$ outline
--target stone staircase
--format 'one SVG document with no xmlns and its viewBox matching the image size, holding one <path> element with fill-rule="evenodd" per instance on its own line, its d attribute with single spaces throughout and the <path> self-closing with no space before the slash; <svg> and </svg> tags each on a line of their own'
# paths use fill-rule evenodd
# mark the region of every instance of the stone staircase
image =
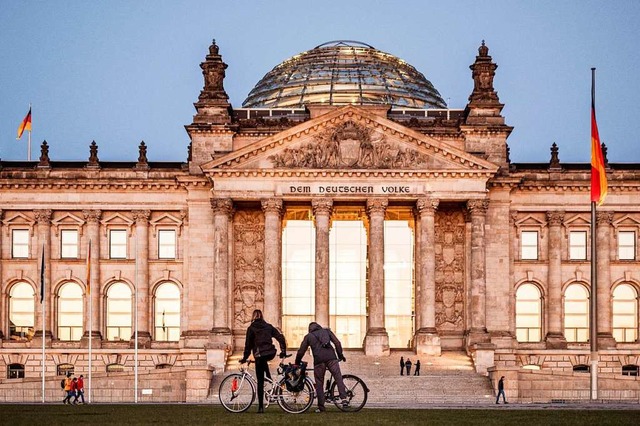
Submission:
<svg viewBox="0 0 640 426">
<path fill-rule="evenodd" d="M 363 379 L 370 390 L 367 407 L 401 407 L 414 408 L 437 405 L 472 405 L 476 406 L 494 404 L 495 398 L 489 378 L 475 372 L 470 358 L 463 352 L 445 352 L 439 357 L 422 355 L 418 357 L 411 351 L 395 351 L 388 357 L 366 357 L 362 351 L 346 350 L 347 363 L 341 363 L 342 374 L 354 374 Z M 401 356 L 411 359 L 414 365 L 410 376 L 400 376 L 399 360 Z M 217 389 L 221 377 L 212 379 L 209 401 L 218 404 Z M 237 370 L 240 354 L 235 354 L 229 358 L 227 369 L 223 377 L 229 372 Z M 418 358 L 421 363 L 421 376 L 413 376 L 415 363 Z M 277 366 L 277 359 L 271 363 L 271 370 L 273 374 Z M 308 354 L 304 359 L 312 365 L 312 359 Z M 308 374 L 313 375 L 312 368 Z"/>
</svg>

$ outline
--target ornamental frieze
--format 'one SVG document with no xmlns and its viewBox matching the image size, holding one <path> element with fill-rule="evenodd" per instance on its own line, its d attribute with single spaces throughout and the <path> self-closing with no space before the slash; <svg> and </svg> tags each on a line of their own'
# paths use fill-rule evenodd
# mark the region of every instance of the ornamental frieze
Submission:
<svg viewBox="0 0 640 426">
<path fill-rule="evenodd" d="M 325 131 L 315 136 L 313 142 L 305 143 L 296 147 L 288 148 L 277 154 L 268 157 L 276 168 L 284 168 L 345 169 L 349 168 L 360 169 L 413 169 L 424 168 L 429 160 L 428 156 L 412 149 L 402 148 L 399 144 L 387 140 L 385 135 L 368 129 L 351 121 L 347 121 L 337 127 Z"/>
<path fill-rule="evenodd" d="M 464 296 L 465 268 L 464 248 L 465 244 L 465 224 L 464 213 L 458 209 L 445 208 L 438 210 L 435 216 L 435 240 L 436 274 L 435 278 L 436 292 L 436 326 L 439 331 L 453 331 L 462 332 L 464 328 L 464 318 L 465 300 Z"/>
</svg>

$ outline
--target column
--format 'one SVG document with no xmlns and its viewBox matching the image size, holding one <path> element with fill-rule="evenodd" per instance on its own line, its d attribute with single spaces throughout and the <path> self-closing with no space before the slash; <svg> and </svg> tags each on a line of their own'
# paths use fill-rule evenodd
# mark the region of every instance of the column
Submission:
<svg viewBox="0 0 640 426">
<path fill-rule="evenodd" d="M 470 215 L 471 227 L 471 250 L 470 269 L 471 275 L 470 324 L 468 344 L 471 345 L 477 343 L 488 343 L 488 336 L 486 328 L 486 265 L 485 228 L 486 214 L 488 207 L 488 201 L 483 199 L 477 200 L 468 200 L 467 207 Z"/>
<path fill-rule="evenodd" d="M 91 348 L 96 348 L 95 344 L 100 342 L 101 338 L 100 303 L 101 284 L 100 279 L 100 251 L 101 247 L 100 242 L 100 228 L 101 210 L 83 210 L 83 215 L 87 225 L 87 233 L 86 246 L 88 251 L 89 240 L 91 243 L 91 252 L 89 261 L 90 269 L 90 294 L 85 307 L 86 310 L 83 341 L 88 338 L 89 329 L 91 328 L 93 340 Z M 89 317 L 89 311 L 93 313 Z M 91 326 L 88 322 L 91 321 Z M 91 310 L 89 305 L 91 303 Z"/>
<path fill-rule="evenodd" d="M 596 212 L 596 240 L 597 260 L 596 264 L 597 270 L 597 337 L 599 349 L 608 349 L 617 347 L 612 335 L 612 311 L 611 288 L 610 257 L 611 226 L 613 219 L 613 213 L 609 212 Z M 594 297 L 593 292 L 591 297 Z"/>
<path fill-rule="evenodd" d="M 557 349 L 566 348 L 566 340 L 562 331 L 562 280 L 561 276 L 562 248 L 562 225 L 565 213 L 564 211 L 547 211 L 548 233 L 548 275 L 547 279 L 549 296 L 546 305 L 548 316 L 548 331 L 546 337 L 546 347 L 552 349 Z"/>
<path fill-rule="evenodd" d="M 214 276 L 213 307 L 214 311 L 213 320 L 213 327 L 211 331 L 216 341 L 219 340 L 224 343 L 231 344 L 231 325 L 229 315 L 229 305 L 230 301 L 229 294 L 230 290 L 229 271 L 229 228 L 230 220 L 233 214 L 233 203 L 231 199 L 226 198 L 222 199 L 212 199 L 211 204 L 214 216 Z"/>
<path fill-rule="evenodd" d="M 315 276 L 315 319 L 322 327 L 329 327 L 329 242 L 330 220 L 333 204 L 333 200 L 328 198 L 317 198 L 312 200 L 312 207 L 315 221 L 316 243 Z"/>
<path fill-rule="evenodd" d="M 282 255 L 282 241 L 281 220 L 283 209 L 283 204 L 282 199 L 276 198 L 262 200 L 261 204 L 265 217 L 264 254 L 264 307 L 263 312 L 265 319 L 277 328 L 281 330 L 282 322 L 282 285 L 281 274 L 282 263 L 281 259 Z"/>
<path fill-rule="evenodd" d="M 7 315 L 8 308 L 5 308 L 5 303 L 6 297 L 2 297 L 0 301 L 0 324 L 8 324 Z M 2 237 L 3 229 L 2 225 L 3 211 L 4 210 L 0 209 L 0 277 L 2 277 Z M 0 330 L 0 349 L 2 346 L 2 340 L 4 337 L 3 332 L 1 327 Z M 37 323 L 33 325 L 37 328 Z M 0 283 L 1 286 L 1 280 Z"/>
<path fill-rule="evenodd" d="M 150 347 L 151 337 L 149 315 L 150 309 L 149 262 L 149 234 L 148 230 L 149 226 L 150 210 L 133 210 L 132 214 L 135 224 L 135 259 L 136 265 L 135 290 L 134 297 L 137 308 L 138 344 L 139 347 Z M 135 321 L 133 325 L 135 328 Z"/>
<path fill-rule="evenodd" d="M 385 214 L 388 204 L 388 200 L 384 198 L 369 198 L 366 205 L 369 218 L 368 279 L 367 295 L 368 299 L 368 326 L 365 338 L 365 355 L 390 355 L 388 334 L 385 327 L 384 292 L 384 226 Z"/>
<path fill-rule="evenodd" d="M 51 294 L 51 225 L 52 211 L 48 209 L 33 210 L 37 224 L 37 246 L 32 251 L 32 257 L 37 259 L 37 277 L 38 289 L 41 284 L 40 279 L 40 271 L 43 255 L 42 251 L 44 248 L 44 262 L 45 266 L 44 277 L 45 285 L 44 304 L 46 302 L 44 323 L 45 327 L 42 326 L 43 322 L 41 306 L 38 304 L 35 313 L 35 336 L 42 336 L 42 332 L 43 328 L 45 339 L 50 339 L 52 336 L 52 310 L 53 306 Z M 37 291 L 37 298 L 39 301 L 39 292 Z"/>
<path fill-rule="evenodd" d="M 439 200 L 425 197 L 417 200 L 416 207 L 419 217 L 419 233 L 417 237 L 420 249 L 416 257 L 419 267 L 415 268 L 420 272 L 416 280 L 418 287 L 416 305 L 417 318 L 421 319 L 415 335 L 415 345 L 417 354 L 423 354 L 441 356 L 441 342 L 436 330 L 435 315 L 435 298 L 436 294 L 435 283 L 435 213 L 439 204 Z"/>
</svg>

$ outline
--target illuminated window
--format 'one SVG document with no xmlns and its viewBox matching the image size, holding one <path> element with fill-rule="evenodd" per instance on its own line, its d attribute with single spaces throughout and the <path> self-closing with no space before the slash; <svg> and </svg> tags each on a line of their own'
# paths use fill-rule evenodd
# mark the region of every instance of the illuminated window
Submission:
<svg viewBox="0 0 640 426">
<path fill-rule="evenodd" d="M 158 230 L 158 255 L 159 259 L 176 259 L 176 234 L 175 230 Z"/>
<path fill-rule="evenodd" d="M 569 234 L 569 260 L 587 260 L 587 232 L 583 231 L 571 231 Z"/>
<path fill-rule="evenodd" d="M 181 311 L 180 294 L 180 289 L 175 283 L 169 282 L 164 282 L 158 286 L 155 292 L 155 340 L 160 341 L 179 341 L 180 335 L 180 315 Z"/>
<path fill-rule="evenodd" d="M 519 286 L 516 292 L 516 337 L 519 342 L 537 342 L 541 341 L 542 335 L 542 303 L 540 291 L 536 285 L 530 283 L 526 283 Z"/>
<path fill-rule="evenodd" d="M 106 372 L 122 372 L 125 370 L 124 365 L 118 364 L 108 364 L 106 367 Z"/>
<path fill-rule="evenodd" d="M 580 284 L 572 284 L 565 290 L 564 301 L 564 333 L 565 337 L 568 342 L 587 342 L 589 339 L 589 296 L 586 288 Z"/>
<path fill-rule="evenodd" d="M 60 234 L 61 236 L 61 258 L 67 259 L 71 258 L 78 259 L 78 230 L 61 230 Z"/>
<path fill-rule="evenodd" d="M 74 375 L 74 365 L 72 364 L 64 363 L 62 364 L 58 364 L 57 367 L 57 375 L 61 376 L 65 376 L 68 374 Z"/>
<path fill-rule="evenodd" d="M 106 330 L 107 336 L 107 340 L 129 340 L 132 334 L 132 293 L 130 287 L 126 284 L 122 282 L 117 282 L 110 286 L 107 293 L 107 326 Z"/>
<path fill-rule="evenodd" d="M 110 230 L 109 235 L 109 251 L 111 259 L 127 259 L 127 230 Z"/>
<path fill-rule="evenodd" d="M 58 310 L 57 314 L 58 324 L 58 339 L 65 341 L 80 341 L 83 331 L 83 292 L 81 287 L 77 284 L 73 282 L 66 282 L 60 289 L 58 295 Z"/>
<path fill-rule="evenodd" d="M 619 260 L 635 260 L 636 256 L 636 233 L 633 231 L 619 231 L 618 234 L 618 254 Z"/>
<path fill-rule="evenodd" d="M 521 231 L 521 260 L 538 260 L 538 231 Z"/>
<path fill-rule="evenodd" d="M 9 327 L 10 339 L 15 340 L 30 340 L 34 333 L 34 312 L 35 306 L 34 291 L 31 285 L 25 282 L 20 282 L 11 287 L 9 298 Z"/>
<path fill-rule="evenodd" d="M 25 259 L 29 257 L 29 230 L 18 229 L 14 229 L 12 232 L 12 258 L 25 258 Z"/>
<path fill-rule="evenodd" d="M 638 326 L 638 306 L 637 293 L 634 287 L 628 284 L 621 284 L 616 287 L 613 293 L 612 309 L 613 317 L 613 337 L 619 342 L 634 342 L 637 340 Z"/>
<path fill-rule="evenodd" d="M 10 379 L 24 378 L 25 376 L 25 368 L 23 364 L 13 363 L 8 365 L 7 372 L 7 378 Z"/>
</svg>

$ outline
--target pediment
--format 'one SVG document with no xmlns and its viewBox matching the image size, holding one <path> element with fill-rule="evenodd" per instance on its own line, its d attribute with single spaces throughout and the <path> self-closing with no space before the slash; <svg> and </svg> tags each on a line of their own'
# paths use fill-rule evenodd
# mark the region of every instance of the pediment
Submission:
<svg viewBox="0 0 640 426">
<path fill-rule="evenodd" d="M 280 133 L 251 144 L 205 164 L 201 167 L 206 174 L 218 171 L 267 170 L 342 171 L 356 170 L 363 172 L 386 171 L 423 171 L 491 174 L 498 170 L 496 165 L 380 116 L 354 106 L 345 106 Z"/>
</svg>

